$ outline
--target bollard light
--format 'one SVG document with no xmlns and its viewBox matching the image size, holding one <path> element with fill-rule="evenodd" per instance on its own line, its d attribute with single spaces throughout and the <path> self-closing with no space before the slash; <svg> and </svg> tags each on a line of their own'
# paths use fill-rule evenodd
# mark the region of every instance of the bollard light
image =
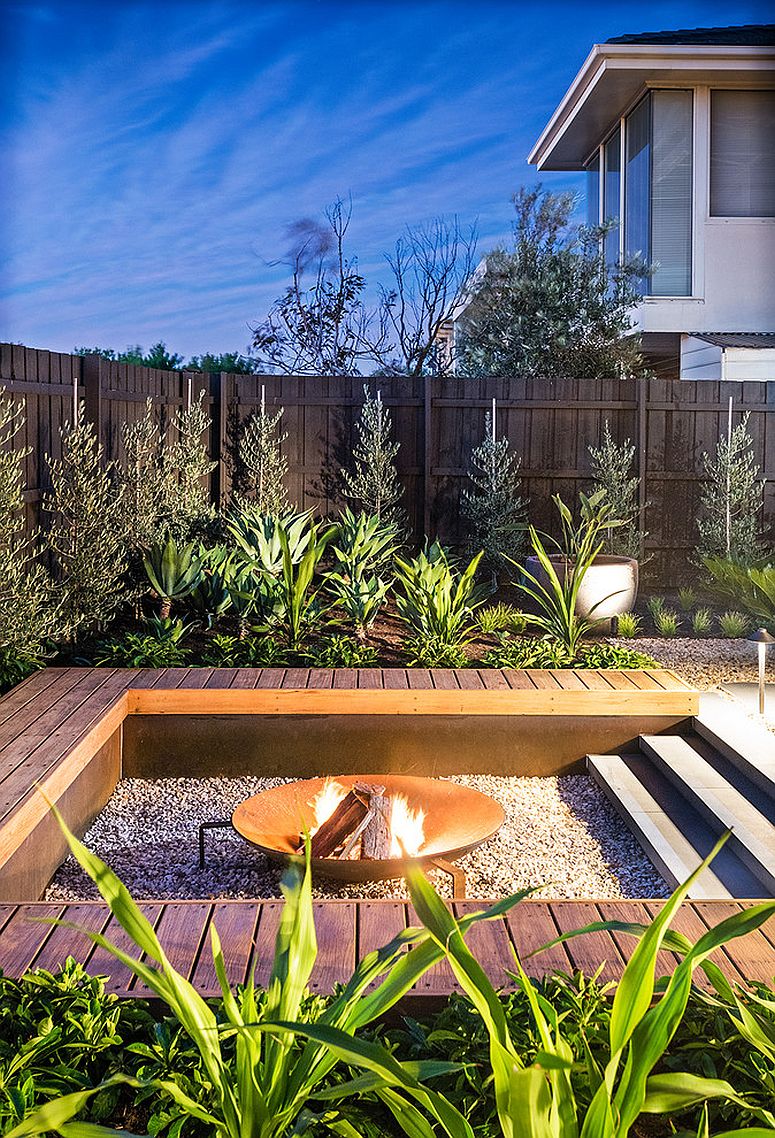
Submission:
<svg viewBox="0 0 775 1138">
<path fill-rule="evenodd" d="M 759 704 L 759 715 L 764 716 L 765 669 L 766 661 L 766 652 L 768 645 L 775 643 L 775 638 L 764 628 L 759 628 L 746 639 L 757 644 L 758 652 L 758 682 Z"/>
</svg>

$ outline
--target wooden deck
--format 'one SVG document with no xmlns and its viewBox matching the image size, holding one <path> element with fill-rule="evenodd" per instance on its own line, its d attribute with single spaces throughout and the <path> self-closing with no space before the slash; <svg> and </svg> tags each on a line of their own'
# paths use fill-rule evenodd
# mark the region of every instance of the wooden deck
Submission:
<svg viewBox="0 0 775 1138">
<path fill-rule="evenodd" d="M 209 928 L 214 922 L 222 939 L 230 983 L 243 983 L 253 969 L 259 984 L 267 983 L 281 908 L 281 901 L 147 902 L 140 906 L 154 925 L 173 965 L 187 976 L 203 996 L 219 995 L 210 949 Z M 102 903 L 0 905 L 0 969 L 15 978 L 32 968 L 56 969 L 71 954 L 92 973 L 108 976 L 107 989 L 123 996 L 148 996 L 148 991 L 125 967 L 74 929 L 47 923 L 59 919 L 105 935 L 130 949 L 128 939 Z M 522 957 L 563 933 L 598 920 L 646 921 L 659 910 L 661 902 L 605 901 L 529 901 L 521 903 L 504 918 L 481 924 L 470 931 L 469 943 L 496 987 L 513 988 L 506 972 L 513 967 L 513 949 Z M 357 960 L 414 921 L 411 906 L 405 901 L 371 901 L 323 901 L 314 903 L 319 952 L 311 982 L 313 992 L 326 993 L 350 976 Z M 556 970 L 571 972 L 578 969 L 591 976 L 602 964 L 601 981 L 618 981 L 636 940 L 629 935 L 594 932 L 522 961 L 529 975 L 537 978 Z M 739 984 L 752 979 L 772 983 L 775 976 L 775 921 L 717 951 L 712 957 L 729 979 Z M 685 903 L 672 925 L 693 941 L 723 919 L 745 907 L 745 903 L 712 901 Z M 432 968 L 409 995 L 442 998 L 459 989 L 445 961 Z M 660 953 L 659 974 L 669 974 L 677 960 L 670 952 Z M 481 909 L 486 902 L 468 901 L 454 904 L 457 915 Z M 697 971 L 698 984 L 705 978 Z"/>
</svg>

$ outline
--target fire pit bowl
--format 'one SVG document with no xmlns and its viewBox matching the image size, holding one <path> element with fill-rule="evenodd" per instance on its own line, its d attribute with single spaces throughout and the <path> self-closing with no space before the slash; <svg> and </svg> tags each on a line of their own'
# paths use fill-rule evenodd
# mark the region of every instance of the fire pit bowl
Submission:
<svg viewBox="0 0 775 1138">
<path fill-rule="evenodd" d="M 383 787 L 386 797 L 403 796 L 411 811 L 424 811 L 423 840 L 414 860 L 424 864 L 438 860 L 451 861 L 470 851 L 495 834 L 506 819 L 501 805 L 483 793 L 447 780 L 400 775 L 380 774 L 376 775 L 346 775 L 297 781 L 266 790 L 242 802 L 233 813 L 232 825 L 241 836 L 275 860 L 284 860 L 297 851 L 300 833 L 306 828 L 311 831 L 318 823 L 315 800 L 328 784 L 336 783 L 346 792 L 361 784 Z M 340 859 L 336 857 L 312 857 L 312 871 L 341 880 L 363 881 L 403 876 L 407 859 L 403 857 L 376 859 Z"/>
</svg>

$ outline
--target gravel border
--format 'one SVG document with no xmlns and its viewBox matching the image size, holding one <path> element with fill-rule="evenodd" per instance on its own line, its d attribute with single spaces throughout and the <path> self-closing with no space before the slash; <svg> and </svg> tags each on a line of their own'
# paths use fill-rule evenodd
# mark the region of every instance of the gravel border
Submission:
<svg viewBox="0 0 775 1138">
<path fill-rule="evenodd" d="M 589 775 L 519 778 L 475 775 L 453 780 L 493 795 L 505 808 L 507 821 L 495 837 L 459 861 L 468 876 L 467 896 L 478 898 L 499 897 L 526 887 L 541 887 L 541 898 L 635 898 L 668 896 L 670 890 Z M 86 844 L 113 867 L 137 899 L 279 898 L 279 867 L 227 829 L 206 836 L 207 862 L 203 872 L 198 869 L 197 826 L 204 821 L 227 817 L 242 799 L 286 780 L 241 778 L 237 779 L 123 779 L 85 837 Z M 316 897 L 371 898 L 408 896 L 403 880 L 351 884 L 318 880 L 313 888 Z M 72 901 L 96 897 L 98 893 L 70 856 L 56 873 L 44 900 Z M 433 873 L 440 891 L 449 894 L 450 882 L 445 875 Z"/>
</svg>

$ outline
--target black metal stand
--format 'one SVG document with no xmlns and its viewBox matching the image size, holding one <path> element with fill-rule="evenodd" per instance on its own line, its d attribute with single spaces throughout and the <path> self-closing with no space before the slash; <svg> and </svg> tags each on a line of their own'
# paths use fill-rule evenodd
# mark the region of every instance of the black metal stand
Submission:
<svg viewBox="0 0 775 1138">
<path fill-rule="evenodd" d="M 199 851 L 199 870 L 204 869 L 205 863 L 205 855 L 204 836 L 206 830 L 232 828 L 231 819 L 222 821 L 213 821 L 202 823 L 199 827 L 198 831 Z"/>
</svg>

